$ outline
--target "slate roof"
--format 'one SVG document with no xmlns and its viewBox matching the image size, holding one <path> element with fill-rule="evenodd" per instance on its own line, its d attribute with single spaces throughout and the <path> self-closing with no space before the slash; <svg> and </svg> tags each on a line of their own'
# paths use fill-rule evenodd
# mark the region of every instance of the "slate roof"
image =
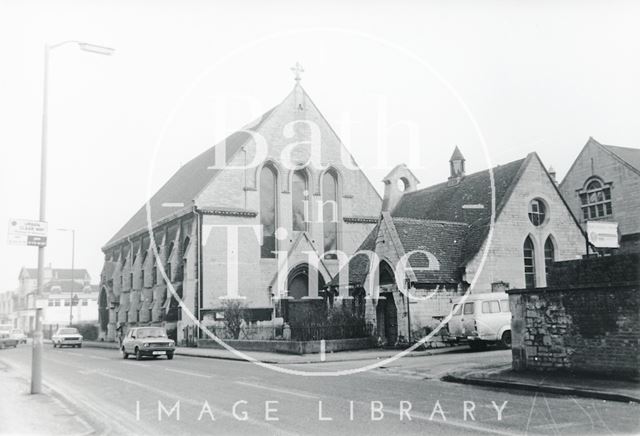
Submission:
<svg viewBox="0 0 640 436">
<path fill-rule="evenodd" d="M 195 198 L 206 185 L 220 172 L 222 168 L 210 169 L 215 163 L 215 147 L 226 147 L 225 164 L 229 164 L 234 155 L 251 139 L 251 134 L 243 130 L 258 131 L 277 106 L 265 113 L 259 118 L 239 131 L 233 133 L 224 140 L 199 155 L 181 167 L 149 200 L 151 220 L 154 223 L 175 213 L 181 208 L 163 207 L 164 203 L 180 203 L 184 205 L 183 209 L 190 209 Z M 105 247 L 112 245 L 122 239 L 147 227 L 146 208 L 145 203 L 107 243 Z"/>
<path fill-rule="evenodd" d="M 392 221 L 405 253 L 415 250 L 424 250 L 433 253 L 440 263 L 439 271 L 414 271 L 417 282 L 437 284 L 457 283 L 461 280 L 462 267 L 478 253 L 489 232 L 491 219 L 491 186 L 489 169 L 463 177 L 458 183 L 446 182 L 405 194 L 391 213 Z M 502 165 L 493 168 L 495 192 L 496 217 L 498 216 L 516 183 L 528 160 L 537 156 L 534 152 L 525 158 Z M 357 285 L 363 284 L 369 269 L 369 261 L 364 255 L 352 258 L 349 264 L 349 283 Z M 359 249 L 374 250 L 380 223 L 366 238 Z M 429 266 L 425 255 L 415 254 L 409 261 L 412 268 L 421 268 Z M 339 282 L 337 275 L 330 284 L 336 286 Z"/>
</svg>

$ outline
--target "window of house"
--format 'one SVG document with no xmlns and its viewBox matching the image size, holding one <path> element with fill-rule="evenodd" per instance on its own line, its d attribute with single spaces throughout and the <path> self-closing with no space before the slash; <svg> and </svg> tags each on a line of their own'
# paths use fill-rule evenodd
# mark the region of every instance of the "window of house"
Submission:
<svg viewBox="0 0 640 436">
<path fill-rule="evenodd" d="M 308 194 L 308 184 L 306 174 L 303 170 L 296 170 L 293 175 L 291 192 L 292 196 L 292 225 L 293 231 L 307 231 L 307 224 L 305 214 L 305 202 L 307 199 L 306 194 Z"/>
<path fill-rule="evenodd" d="M 59 306 L 61 305 L 61 301 L 59 299 L 55 299 L 57 300 L 54 300 L 54 306 L 58 307 Z"/>
<path fill-rule="evenodd" d="M 152 268 L 152 284 L 155 286 L 157 283 L 157 267 L 154 261 L 154 264 Z"/>
<path fill-rule="evenodd" d="M 145 273 L 144 266 L 141 270 L 141 280 L 142 286 L 144 289 L 145 285 Z"/>
<path fill-rule="evenodd" d="M 129 286 L 132 290 L 134 286 L 133 285 L 133 273 L 130 273 L 129 276 Z"/>
<path fill-rule="evenodd" d="M 475 313 L 474 312 L 474 302 L 469 302 L 464 304 L 464 309 L 463 313 L 466 315 Z"/>
<path fill-rule="evenodd" d="M 323 186 L 322 191 L 323 215 L 324 241 L 324 253 L 338 249 L 337 243 L 338 223 L 338 210 L 337 197 L 338 193 L 336 175 L 332 172 L 325 172 L 322 182 Z M 327 259 L 337 259 L 337 254 L 330 254 L 324 257 Z"/>
<path fill-rule="evenodd" d="M 533 199 L 529 204 L 529 208 L 528 213 L 529 219 L 534 226 L 539 226 L 543 224 L 545 219 L 546 213 L 546 207 L 543 201 L 539 199 Z"/>
<path fill-rule="evenodd" d="M 611 193 L 611 189 L 609 185 L 604 185 L 600 180 L 594 179 L 587 183 L 585 189 L 579 193 L 582 211 L 582 218 L 585 220 L 592 220 L 607 217 L 612 215 Z"/>
<path fill-rule="evenodd" d="M 482 307 L 482 312 L 485 313 L 498 313 L 500 312 L 500 308 L 499 304 L 497 300 L 490 300 L 492 301 L 487 301 L 483 302 Z"/>
<path fill-rule="evenodd" d="M 64 299 L 64 306 L 67 307 L 71 305 L 69 304 L 71 304 L 69 299 Z"/>
<path fill-rule="evenodd" d="M 545 263 L 545 272 L 547 279 L 548 279 L 551 268 L 553 263 L 555 259 L 555 250 L 553 242 L 550 236 L 546 240 L 544 247 Z"/>
<path fill-rule="evenodd" d="M 86 299 L 82 299 L 81 303 L 83 307 L 84 306 L 88 306 L 88 300 Z"/>
<path fill-rule="evenodd" d="M 536 284 L 535 273 L 536 275 L 535 266 L 535 252 L 533 242 L 528 235 L 523 245 L 524 268 L 525 280 L 525 288 L 535 288 Z"/>
<path fill-rule="evenodd" d="M 48 306 L 50 307 L 54 306 L 54 300 L 48 300 Z"/>
<path fill-rule="evenodd" d="M 276 244 L 275 234 L 277 223 L 277 210 L 276 206 L 277 192 L 277 176 L 274 170 L 271 166 L 265 165 L 262 169 L 260 175 L 260 217 L 263 235 L 263 242 L 261 248 L 261 258 L 275 258 Z"/>
</svg>

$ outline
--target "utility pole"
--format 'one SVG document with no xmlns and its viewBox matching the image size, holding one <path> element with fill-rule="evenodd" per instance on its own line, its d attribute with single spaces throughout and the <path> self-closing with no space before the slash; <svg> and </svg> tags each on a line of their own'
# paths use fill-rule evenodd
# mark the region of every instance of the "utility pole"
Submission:
<svg viewBox="0 0 640 436">
<path fill-rule="evenodd" d="M 46 195 L 47 173 L 47 148 L 48 114 L 49 58 L 51 50 L 67 44 L 76 44 L 81 50 L 104 55 L 111 55 L 114 50 L 110 48 L 73 40 L 69 40 L 53 45 L 44 44 L 44 72 L 42 126 L 41 131 L 41 154 L 40 177 L 40 190 L 39 221 L 46 222 Z M 35 330 L 33 335 L 32 354 L 31 394 L 39 394 L 42 390 L 42 351 L 43 343 L 42 320 L 42 309 L 37 307 L 38 297 L 42 296 L 44 283 L 44 264 L 45 246 L 38 246 L 38 262 L 37 289 L 34 296 L 35 320 Z"/>
<path fill-rule="evenodd" d="M 69 326 L 73 325 L 73 314 L 74 296 L 74 292 L 75 276 L 74 278 L 75 270 L 75 229 L 61 228 L 57 230 L 62 231 L 71 232 L 72 236 L 71 264 L 71 280 L 70 293 Z"/>
</svg>

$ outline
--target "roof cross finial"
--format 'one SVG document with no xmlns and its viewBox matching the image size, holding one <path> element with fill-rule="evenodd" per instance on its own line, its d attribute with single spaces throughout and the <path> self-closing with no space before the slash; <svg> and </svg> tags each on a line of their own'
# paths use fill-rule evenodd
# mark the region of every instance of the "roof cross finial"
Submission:
<svg viewBox="0 0 640 436">
<path fill-rule="evenodd" d="M 301 78 L 300 73 L 302 73 L 305 71 L 301 64 L 298 62 L 296 62 L 295 66 L 291 67 L 290 70 L 295 73 L 295 78 L 294 78 L 296 82 L 300 82 Z"/>
</svg>

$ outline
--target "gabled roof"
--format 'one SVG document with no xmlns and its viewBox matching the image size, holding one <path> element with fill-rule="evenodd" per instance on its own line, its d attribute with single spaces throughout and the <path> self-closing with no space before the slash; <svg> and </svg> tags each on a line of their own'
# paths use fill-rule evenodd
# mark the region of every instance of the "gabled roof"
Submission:
<svg viewBox="0 0 640 436">
<path fill-rule="evenodd" d="M 153 195 L 149 201 L 151 220 L 153 224 L 182 210 L 186 212 L 192 209 L 194 199 L 223 168 L 218 167 L 214 169 L 210 168 L 215 165 L 216 147 L 225 147 L 225 165 L 229 164 L 234 155 L 251 139 L 251 135 L 248 131 L 257 132 L 277 107 L 276 106 L 265 113 L 255 121 L 230 135 L 224 140 L 199 155 L 184 165 Z M 147 227 L 146 203 L 127 222 L 105 245 L 105 248 Z M 182 209 L 162 206 L 167 203 L 182 204 Z"/>
<path fill-rule="evenodd" d="M 439 221 L 460 222 L 470 224 L 491 217 L 491 202 L 492 196 L 490 174 L 488 169 L 464 177 L 456 184 L 446 182 L 405 194 L 391 213 L 392 217 L 401 217 Z M 495 187 L 495 196 L 496 212 L 518 178 L 526 158 L 492 168 Z"/>
</svg>

